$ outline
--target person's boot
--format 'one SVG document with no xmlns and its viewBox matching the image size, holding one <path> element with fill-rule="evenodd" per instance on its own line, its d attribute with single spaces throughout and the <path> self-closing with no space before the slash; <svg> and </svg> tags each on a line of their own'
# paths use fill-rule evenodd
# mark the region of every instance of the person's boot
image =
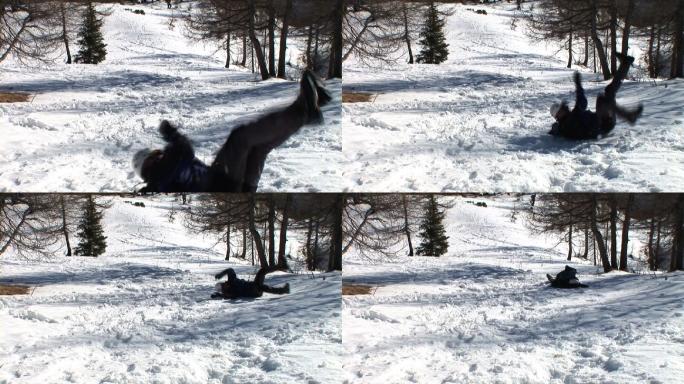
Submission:
<svg viewBox="0 0 684 384">
<path fill-rule="evenodd" d="M 623 108 L 619 106 L 616 107 L 616 112 L 620 117 L 624 119 L 632 125 L 635 124 L 638 119 L 642 115 L 643 111 L 643 105 L 641 104 L 635 109 L 630 111 Z"/>
</svg>

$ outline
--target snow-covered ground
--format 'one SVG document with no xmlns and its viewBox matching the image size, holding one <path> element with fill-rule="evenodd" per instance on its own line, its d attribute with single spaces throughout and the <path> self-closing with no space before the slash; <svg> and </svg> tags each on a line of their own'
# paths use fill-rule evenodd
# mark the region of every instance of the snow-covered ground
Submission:
<svg viewBox="0 0 684 384">
<path fill-rule="evenodd" d="M 475 9 L 485 9 L 488 14 L 484 16 L 468 10 L 473 5 L 445 5 L 443 9 L 455 12 L 447 20 L 446 35 L 450 53 L 447 62 L 437 65 L 405 64 L 406 57 L 393 64 L 364 65 L 352 57 L 344 64 L 344 90 L 378 94 L 372 103 L 343 104 L 343 150 L 349 166 L 344 175 L 347 188 L 354 191 L 377 192 L 388 191 L 504 191 L 680 191 L 684 178 L 684 81 L 627 81 L 618 95 L 618 102 L 626 106 L 644 102 L 644 116 L 634 127 L 621 121 L 610 135 L 599 140 L 575 142 L 548 135 L 552 122 L 548 107 L 562 98 L 574 103 L 573 71 L 565 68 L 567 59 L 555 43 L 535 43 L 526 36 L 524 20 L 518 19 L 516 29 L 510 26 L 516 15 L 515 5 L 503 2 L 495 5 L 477 5 Z M 594 110 L 595 97 L 607 85 L 589 70 L 581 69 L 590 109 Z M 637 41 L 633 39 L 631 54 L 639 54 Z M 632 68 L 632 76 L 639 72 Z"/>
<path fill-rule="evenodd" d="M 61 64 L 62 60 L 50 65 L 20 66 L 10 60 L 0 65 L 0 91 L 24 91 L 36 96 L 28 103 L 0 104 L 0 191 L 24 192 L 67 191 L 132 191 L 141 186 L 141 180 L 134 173 L 130 162 L 134 153 L 143 147 L 160 148 L 164 144 L 156 130 L 162 118 L 177 123 L 194 142 L 198 158 L 209 163 L 234 126 L 253 119 L 263 113 L 286 105 L 294 100 L 299 90 L 297 79 L 290 81 L 275 79 L 262 82 L 248 69 L 233 66 L 228 70 L 224 69 L 225 53 L 216 47 L 194 42 L 184 36 L 184 25 L 177 9 L 169 10 L 163 1 L 145 5 L 106 5 L 113 13 L 105 18 L 104 33 L 108 51 L 106 61 L 98 65 Z M 324 108 L 325 124 L 306 126 L 282 146 L 270 154 L 259 186 L 261 191 L 341 191 L 341 109 L 340 105 L 341 81 L 333 80 L 326 83 L 334 97 L 334 101 Z M 297 63 L 299 42 L 291 38 L 287 61 Z M 134 14 L 124 8 L 143 9 L 146 15 Z"/>
<path fill-rule="evenodd" d="M 24 261 L 4 255 L 0 262 L 0 283 L 21 283 L 36 287 L 29 295 L 0 297 L 0 383 L 335 383 L 342 377 L 341 359 L 340 273 L 316 274 L 295 274 L 275 273 L 267 276 L 266 283 L 279 286 L 289 281 L 292 293 L 283 296 L 267 294 L 258 299 L 228 301 L 208 299 L 215 285 L 214 274 L 230 266 L 243 278 L 252 279 L 255 269 L 243 262 L 222 262 L 223 251 L 213 248 L 214 239 L 188 234 L 178 218 L 172 223 L 167 219 L 172 203 L 167 199 L 149 200 L 116 198 L 104 217 L 108 246 L 106 255 L 96 258 L 56 256 L 52 261 Z M 126 204 L 125 200 L 144 201 L 146 208 Z"/>
<path fill-rule="evenodd" d="M 351 383 L 626 383 L 679 383 L 684 370 L 684 274 L 639 275 L 616 272 L 599 275 L 595 266 L 583 261 L 566 262 L 563 246 L 555 249 L 553 239 L 531 235 L 518 218 L 516 224 L 511 221 L 512 199 L 486 200 L 488 208 L 476 207 L 459 199 L 448 215 L 449 254 L 443 258 L 400 257 L 392 261 L 372 263 L 352 254 L 344 260 L 344 281 L 377 286 L 371 295 L 343 296 L 343 340 L 346 356 L 345 362 L 346 382 Z M 577 268 L 579 280 L 589 285 L 586 289 L 566 290 L 549 288 L 545 275 L 558 273 L 567 264 Z"/>
</svg>

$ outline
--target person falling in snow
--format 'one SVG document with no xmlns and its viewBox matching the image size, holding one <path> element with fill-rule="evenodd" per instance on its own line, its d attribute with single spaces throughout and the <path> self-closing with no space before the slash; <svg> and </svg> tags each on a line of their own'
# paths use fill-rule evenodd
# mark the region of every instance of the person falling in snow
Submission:
<svg viewBox="0 0 684 384">
<path fill-rule="evenodd" d="M 290 288 L 288 283 L 281 287 L 272 287 L 264 284 L 265 274 L 284 269 L 280 266 L 273 266 L 269 267 L 262 267 L 257 273 L 253 281 L 248 281 L 238 278 L 234 270 L 229 268 L 214 276 L 218 280 L 225 276 L 228 276 L 228 281 L 223 283 L 216 283 L 216 292 L 211 295 L 211 298 L 217 299 L 253 298 L 261 297 L 264 292 L 275 294 L 286 294 L 290 293 Z"/>
<path fill-rule="evenodd" d="M 578 271 L 574 268 L 570 267 L 566 265 L 564 270 L 558 273 L 554 279 L 551 275 L 547 274 L 547 278 L 553 287 L 558 288 L 585 288 L 589 286 L 580 283 L 576 275 Z"/>
<path fill-rule="evenodd" d="M 581 74 L 575 71 L 574 78 L 576 89 L 576 100 L 575 107 L 570 111 L 566 101 L 553 104 L 550 109 L 550 113 L 556 120 L 549 134 L 577 140 L 594 139 L 607 134 L 612 131 L 616 124 L 616 115 L 633 125 L 644 111 L 641 103 L 635 110 L 628 110 L 616 104 L 616 95 L 635 58 L 616 53 L 616 57 L 620 60 L 620 64 L 610 84 L 605 88 L 604 93 L 598 96 L 596 102 L 596 112 L 587 110 L 588 103 L 581 84 Z"/>
<path fill-rule="evenodd" d="M 163 150 L 142 149 L 134 155 L 133 164 L 135 172 L 145 181 L 146 185 L 139 193 L 154 192 L 256 192 L 268 153 L 286 141 L 304 125 L 319 123 L 323 120 L 320 108 L 328 103 L 332 98 L 320 79 L 312 72 L 308 70 L 303 73 L 300 85 L 300 93 L 297 99 L 285 109 L 265 114 L 256 120 L 242 125 L 232 130 L 226 142 L 219 150 L 212 164 L 208 166 L 195 157 L 194 150 L 188 138 L 179 132 L 172 124 L 165 120 L 160 123 L 159 132 L 167 144 Z"/>
</svg>

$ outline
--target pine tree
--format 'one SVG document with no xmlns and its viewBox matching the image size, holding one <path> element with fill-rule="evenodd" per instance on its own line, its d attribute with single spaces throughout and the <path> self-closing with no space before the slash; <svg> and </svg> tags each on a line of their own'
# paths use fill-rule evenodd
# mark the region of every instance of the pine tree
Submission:
<svg viewBox="0 0 684 384">
<path fill-rule="evenodd" d="M 439 64 L 445 61 L 448 56 L 448 45 L 443 30 L 445 22 L 440 16 L 440 13 L 435 4 L 431 2 L 427 11 L 425 24 L 420 34 L 421 38 L 420 43 L 423 47 L 417 58 L 417 62 L 431 64 Z"/>
<path fill-rule="evenodd" d="M 103 24 L 103 20 L 99 18 L 97 12 L 92 3 L 89 3 L 85 11 L 83 23 L 78 34 L 80 49 L 75 59 L 75 62 L 90 64 L 97 64 L 105 60 L 106 52 L 103 36 L 101 30 Z"/>
<path fill-rule="evenodd" d="M 101 221 L 103 214 L 98 208 L 92 196 L 93 195 L 89 195 L 84 207 L 85 211 L 77 228 L 78 232 L 77 234 L 80 239 L 79 243 L 74 252 L 75 255 L 91 256 L 95 257 L 104 253 L 106 248 L 106 237 L 104 236 Z"/>
<path fill-rule="evenodd" d="M 420 232 L 419 236 L 423 239 L 416 251 L 416 255 L 436 256 L 440 256 L 446 253 L 448 249 L 448 236 L 446 236 L 443 221 L 445 213 L 439 210 L 439 207 L 434 195 L 430 195 L 425 208 L 425 216 L 419 228 Z"/>
</svg>

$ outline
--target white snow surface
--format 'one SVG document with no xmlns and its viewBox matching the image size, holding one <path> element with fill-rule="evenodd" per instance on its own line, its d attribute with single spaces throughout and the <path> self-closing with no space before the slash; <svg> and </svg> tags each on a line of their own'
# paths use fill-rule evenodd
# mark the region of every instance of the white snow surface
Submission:
<svg viewBox="0 0 684 384">
<path fill-rule="evenodd" d="M 487 208 L 477 207 L 459 198 L 447 215 L 448 255 L 441 257 L 399 257 L 393 260 L 371 262 L 354 253 L 344 260 L 344 281 L 377 287 L 371 295 L 343 296 L 343 340 L 346 356 L 345 361 L 346 383 L 612 383 L 679 383 L 684 372 L 684 279 L 683 273 L 637 275 L 620 272 L 598 274 L 598 268 L 583 260 L 566 261 L 564 245 L 554 249 L 553 239 L 530 234 L 519 218 L 515 224 L 510 219 L 513 198 L 486 199 Z M 567 265 L 577 268 L 580 281 L 589 285 L 586 289 L 555 289 L 550 287 L 545 275 L 560 272 Z"/>
<path fill-rule="evenodd" d="M 104 35 L 108 53 L 105 61 L 99 65 L 62 64 L 62 60 L 46 65 L 20 66 L 12 59 L 0 64 L 0 91 L 23 91 L 36 96 L 28 103 L 0 104 L 0 190 L 16 192 L 131 191 L 142 186 L 142 180 L 135 175 L 131 162 L 134 153 L 141 148 L 161 148 L 164 144 L 157 131 L 160 121 L 166 119 L 178 125 L 194 142 L 197 158 L 209 163 L 234 127 L 257 118 L 263 113 L 286 106 L 295 99 L 299 91 L 298 79 L 258 81 L 258 74 L 234 65 L 225 70 L 225 54 L 221 49 L 189 40 L 185 35 L 179 9 L 167 9 L 164 1 L 150 4 L 126 5 L 113 4 L 100 7 L 112 13 L 104 19 Z M 333 192 L 341 190 L 341 99 L 341 80 L 330 80 L 325 82 L 333 96 L 333 101 L 323 109 L 325 123 L 307 126 L 270 154 L 259 187 L 261 191 Z M 301 43 L 294 38 L 289 41 L 287 58 L 296 64 Z M 124 8 L 145 10 L 146 15 L 137 15 Z M 191 3 L 183 2 L 180 7 L 186 7 Z"/>
<path fill-rule="evenodd" d="M 108 245 L 106 254 L 97 258 L 59 256 L 51 260 L 28 262 L 6 254 L 0 261 L 0 283 L 25 284 L 35 288 L 30 295 L 0 296 L 0 383 L 332 383 L 341 381 L 341 353 L 340 273 L 312 274 L 273 273 L 266 277 L 266 284 L 279 286 L 289 281 L 291 288 L 290 295 L 263 294 L 262 298 L 226 301 L 208 299 L 214 288 L 213 274 L 232 266 L 241 278 L 252 279 L 256 269 L 242 261 L 225 262 L 213 239 L 187 233 L 178 217 L 172 224 L 167 219 L 173 203 L 168 199 L 116 199 L 104 216 Z M 128 204 L 125 200 L 145 202 L 145 209 Z"/>
<path fill-rule="evenodd" d="M 347 188 L 353 191 L 437 192 L 604 191 L 680 191 L 684 177 L 684 81 L 647 81 L 639 69 L 632 68 L 630 75 L 641 81 L 627 80 L 618 94 L 618 103 L 628 107 L 644 103 L 644 114 L 634 127 L 621 121 L 609 135 L 600 139 L 580 142 L 557 138 L 547 134 L 553 122 L 548 110 L 552 103 L 565 99 L 574 105 L 573 70 L 580 68 L 590 108 L 594 110 L 595 98 L 607 84 L 589 70 L 578 67 L 566 68 L 567 59 L 557 43 L 533 42 L 525 32 L 526 22 L 518 17 L 515 30 L 510 26 L 517 15 L 514 4 L 503 2 L 493 5 L 443 5 L 443 10 L 454 11 L 448 18 L 445 31 L 450 53 L 447 61 L 439 65 L 406 64 L 407 54 L 395 63 L 362 64 L 352 56 L 344 65 L 344 91 L 368 92 L 377 95 L 372 102 L 343 104 L 343 150 L 349 165 L 344 174 Z M 632 39 L 630 54 L 639 55 L 639 40 Z M 489 14 L 480 15 L 466 8 L 483 9 Z M 416 53 L 420 48 L 416 40 L 413 48 Z"/>
</svg>

